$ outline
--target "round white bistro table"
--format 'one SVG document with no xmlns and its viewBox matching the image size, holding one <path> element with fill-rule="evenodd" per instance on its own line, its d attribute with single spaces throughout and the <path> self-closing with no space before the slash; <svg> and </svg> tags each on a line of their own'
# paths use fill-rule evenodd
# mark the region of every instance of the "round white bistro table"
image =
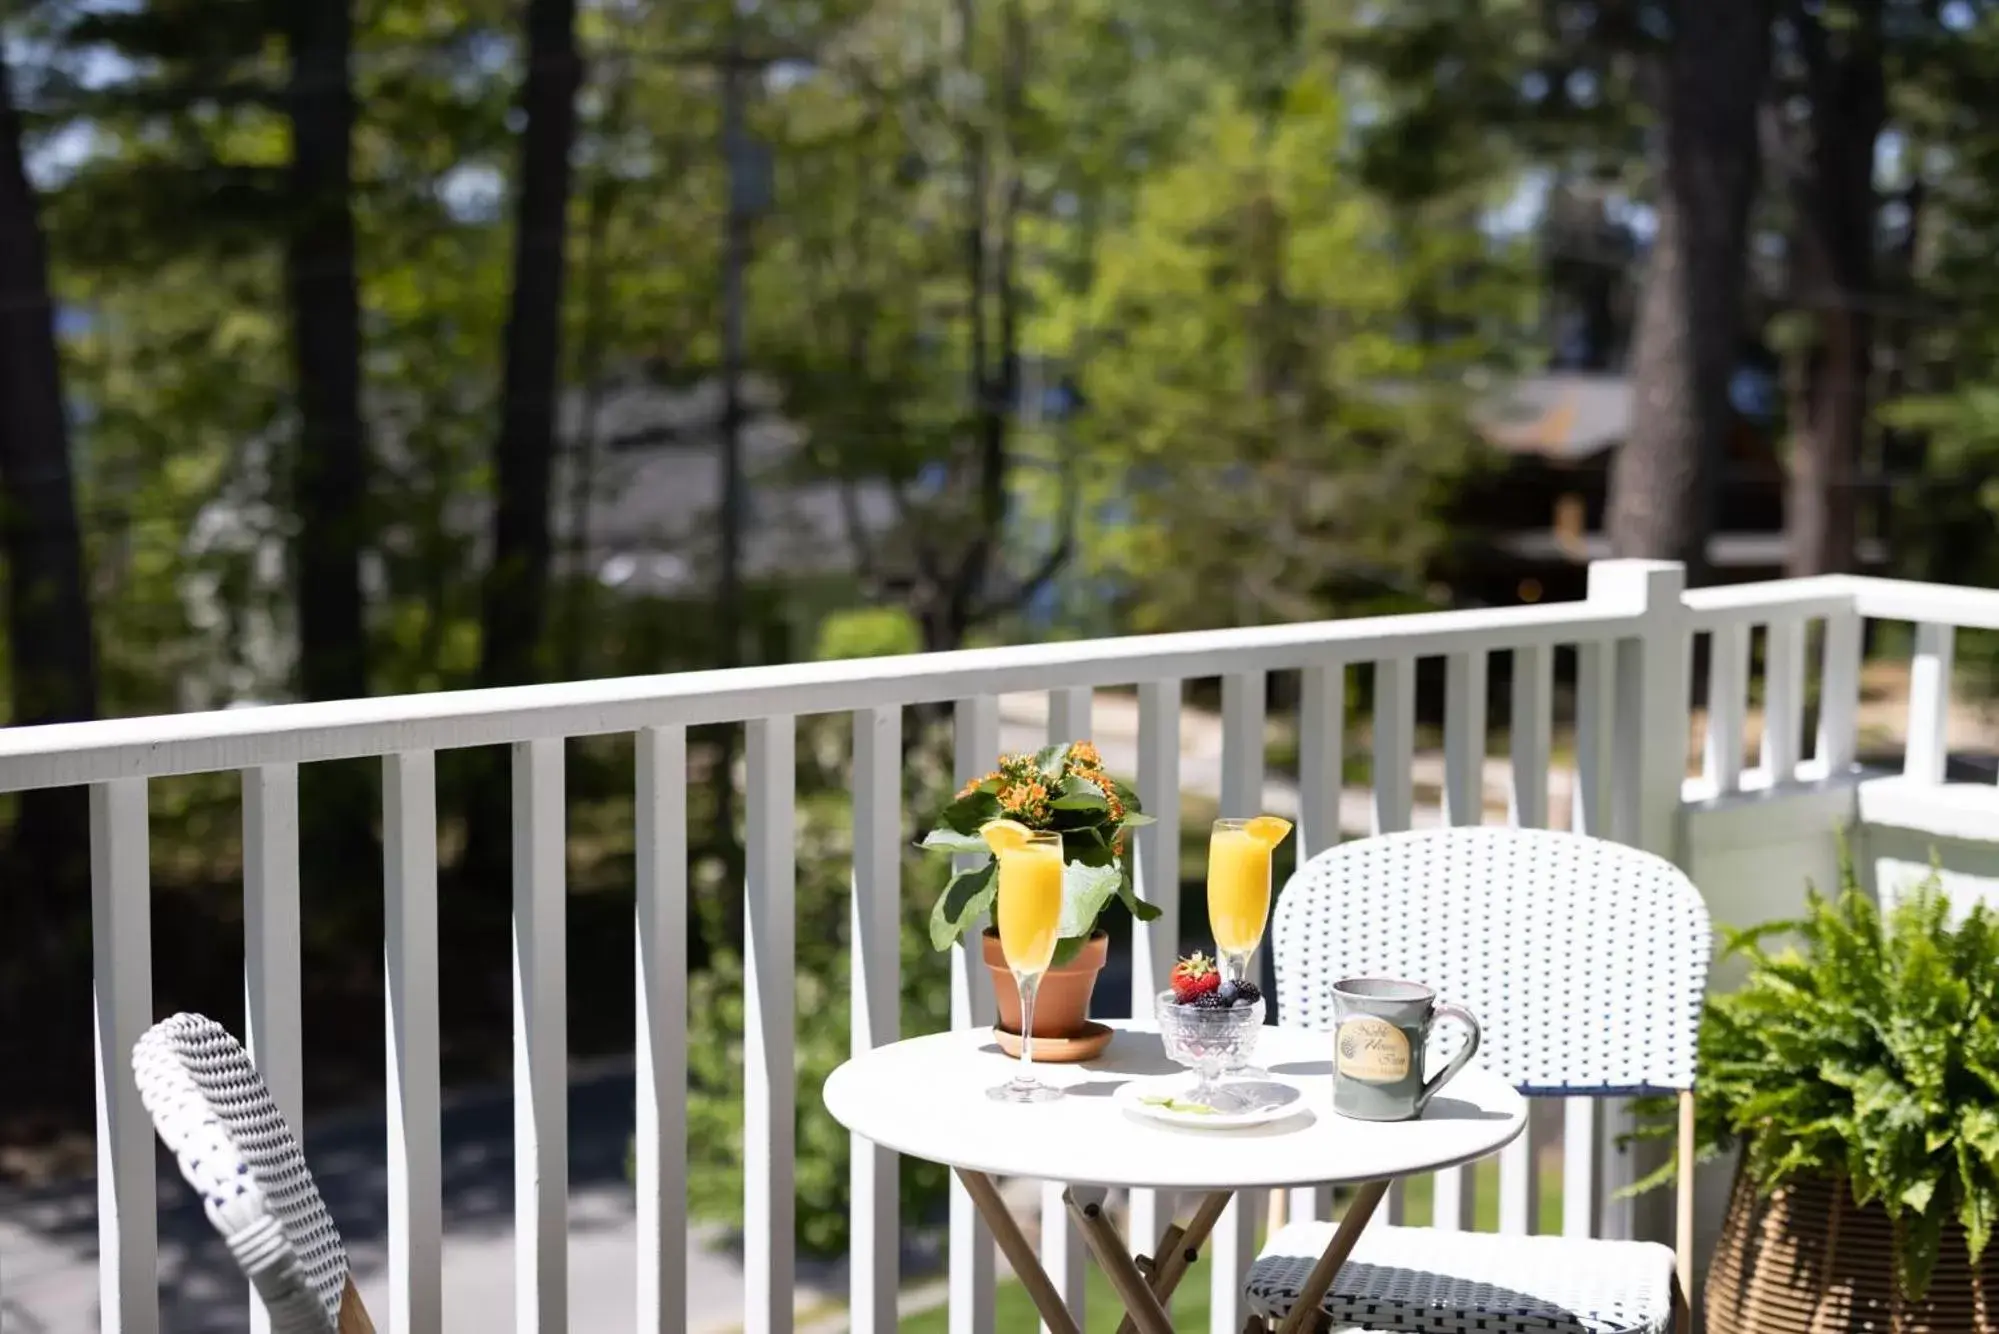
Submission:
<svg viewBox="0 0 1999 1334">
<path fill-rule="evenodd" d="M 996 1175 L 1069 1183 L 1064 1197 L 1087 1243 L 1130 1314 L 1119 1330 L 1172 1334 L 1165 1304 L 1231 1198 L 1241 1189 L 1350 1184 L 1359 1188 L 1282 1329 L 1287 1334 L 1305 1328 L 1392 1180 L 1465 1163 L 1493 1154 L 1521 1133 L 1526 1123 L 1526 1100 L 1496 1076 L 1469 1068 L 1448 1083 L 1417 1122 L 1377 1123 L 1344 1118 L 1333 1111 L 1331 1033 L 1278 1026 L 1263 1028 L 1254 1058 L 1275 1080 L 1300 1090 L 1297 1114 L 1262 1125 L 1228 1130 L 1175 1127 L 1136 1115 L 1112 1100 L 1119 1086 L 1134 1079 L 1190 1072 L 1168 1059 L 1151 1024 L 1111 1021 L 1118 1034 L 1100 1059 L 1080 1064 L 1036 1066 L 1041 1081 L 1065 1088 L 1066 1097 L 1037 1105 L 989 1100 L 987 1090 L 1012 1075 L 1016 1062 L 1000 1051 L 990 1029 L 967 1029 L 904 1040 L 850 1059 L 830 1075 L 822 1091 L 827 1110 L 849 1130 L 888 1149 L 953 1168 L 1052 1331 L 1075 1334 L 1077 1327 L 992 1182 Z M 1108 1188 L 1153 1188 L 1199 1193 L 1203 1198 L 1186 1228 L 1168 1227 L 1149 1257 L 1133 1257 L 1110 1224 L 1102 1204 Z"/>
</svg>

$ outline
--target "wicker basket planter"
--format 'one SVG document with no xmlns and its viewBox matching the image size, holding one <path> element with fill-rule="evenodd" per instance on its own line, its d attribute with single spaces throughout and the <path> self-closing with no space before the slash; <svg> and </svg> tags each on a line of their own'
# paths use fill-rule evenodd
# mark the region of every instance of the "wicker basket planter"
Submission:
<svg viewBox="0 0 1999 1334">
<path fill-rule="evenodd" d="M 1796 1183 L 1763 1198 L 1738 1171 L 1721 1235 L 1705 1284 L 1705 1327 L 1709 1334 L 1841 1334 L 1845 1331 L 1877 1331 L 1881 1334 L 1999 1334 L 1990 1298 L 1999 1295 L 1999 1246 L 1989 1250 L 1975 1269 L 1967 1260 L 1963 1232 L 1954 1221 L 1946 1225 L 1932 1284 L 1921 1302 L 1899 1298 L 1893 1279 L 1893 1223 L 1879 1204 L 1857 1207 L 1843 1182 L 1825 1178 Z"/>
</svg>

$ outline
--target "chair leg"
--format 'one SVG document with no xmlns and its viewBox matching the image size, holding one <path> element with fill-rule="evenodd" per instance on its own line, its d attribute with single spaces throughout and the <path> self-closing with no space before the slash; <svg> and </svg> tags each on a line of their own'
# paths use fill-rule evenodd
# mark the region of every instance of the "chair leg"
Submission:
<svg viewBox="0 0 1999 1334">
<path fill-rule="evenodd" d="M 377 1334 L 350 1275 L 347 1281 L 342 1300 L 336 1334 Z"/>
</svg>

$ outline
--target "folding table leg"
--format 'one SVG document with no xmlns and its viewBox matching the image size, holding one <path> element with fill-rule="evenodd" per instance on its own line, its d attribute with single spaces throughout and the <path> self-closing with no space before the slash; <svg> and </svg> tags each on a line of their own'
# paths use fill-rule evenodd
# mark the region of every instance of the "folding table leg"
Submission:
<svg viewBox="0 0 1999 1334">
<path fill-rule="evenodd" d="M 1012 1217 L 991 1178 L 984 1173 L 959 1168 L 954 1169 L 992 1232 L 995 1240 L 1029 1294 L 1044 1321 L 1055 1334 L 1081 1334 L 1061 1295 L 1054 1287 L 1034 1250 Z"/>
<path fill-rule="evenodd" d="M 1210 1193 L 1203 1197 L 1184 1232 L 1176 1226 L 1167 1228 L 1155 1246 L 1150 1266 L 1146 1271 L 1150 1287 L 1162 1307 L 1166 1306 L 1232 1197 L 1232 1192 L 1221 1191 Z M 1117 1334 L 1136 1334 L 1137 1325 L 1129 1314 L 1120 1324 Z"/>
<path fill-rule="evenodd" d="M 1300 1334 L 1313 1325 L 1320 1313 L 1320 1305 L 1342 1266 L 1387 1190 L 1389 1182 L 1381 1181 L 1362 1184 L 1340 1221 L 1332 1240 L 1308 1276 L 1290 1313 L 1279 1328 L 1279 1334 Z"/>
<path fill-rule="evenodd" d="M 1078 1199 L 1075 1188 L 1065 1191 L 1064 1198 L 1090 1249 L 1121 1299 L 1140 1334 L 1174 1334 L 1170 1318 L 1106 1215 L 1099 1197 L 1086 1204 Z"/>
</svg>

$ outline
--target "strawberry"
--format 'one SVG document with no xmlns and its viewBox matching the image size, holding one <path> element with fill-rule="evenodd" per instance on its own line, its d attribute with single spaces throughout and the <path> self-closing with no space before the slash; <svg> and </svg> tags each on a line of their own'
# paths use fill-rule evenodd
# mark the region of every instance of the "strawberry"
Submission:
<svg viewBox="0 0 1999 1334">
<path fill-rule="evenodd" d="M 1170 984 L 1177 1003 L 1188 1004 L 1202 996 L 1216 991 L 1222 980 L 1213 960 L 1204 954 L 1197 952 L 1178 961 L 1171 974 Z"/>
</svg>

